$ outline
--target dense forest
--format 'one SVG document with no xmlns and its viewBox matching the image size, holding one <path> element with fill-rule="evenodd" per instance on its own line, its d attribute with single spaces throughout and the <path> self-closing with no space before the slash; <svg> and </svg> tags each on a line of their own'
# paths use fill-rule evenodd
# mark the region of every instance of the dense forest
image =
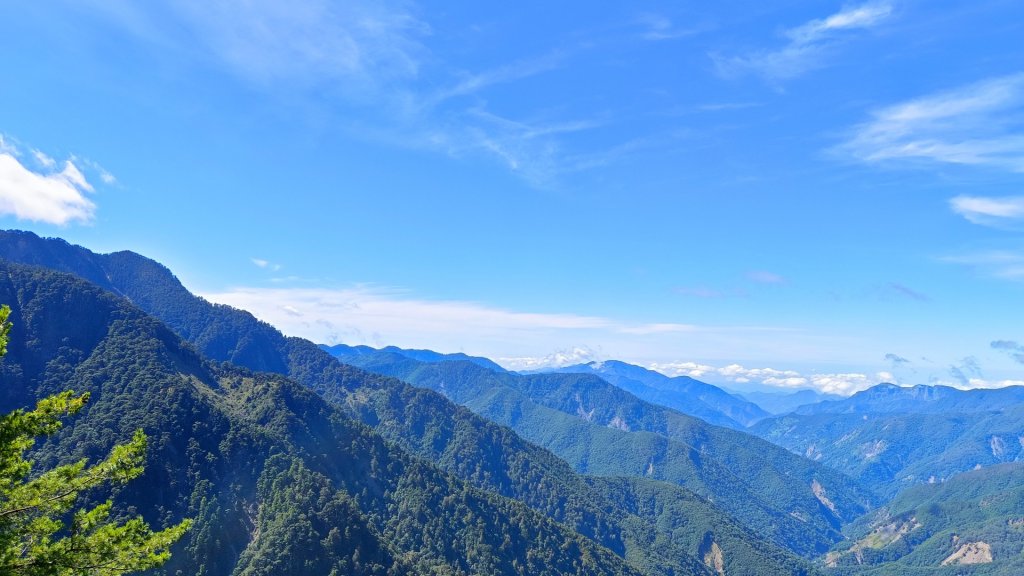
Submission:
<svg viewBox="0 0 1024 576">
<path fill-rule="evenodd" d="M 119 518 L 138 514 L 157 529 L 191 518 L 193 525 L 157 574 L 728 574 L 1017 574 L 1024 543 L 1019 464 L 992 465 L 1017 459 L 1020 408 L 990 409 L 992 402 L 979 397 L 942 399 L 970 412 L 881 410 L 868 416 L 827 407 L 824 413 L 766 418 L 742 400 L 728 401 L 706 387 L 617 367 L 618 386 L 590 367 L 556 373 L 514 374 L 485 359 L 420 350 L 325 347 L 283 334 L 244 311 L 212 304 L 189 293 L 165 266 L 130 252 L 100 255 L 64 242 L 19 232 L 0 232 L 0 302 L 11 304 L 12 329 L 8 355 L 1 365 L 0 412 L 31 406 L 36 399 L 70 389 L 90 393 L 91 400 L 62 430 L 38 443 L 31 455 L 42 469 L 84 458 L 96 460 L 141 428 L 150 439 L 143 476 L 90 499 L 112 499 Z M 719 427 L 656 401 L 658 394 L 701 394 L 733 422 Z M 753 421 L 759 439 L 738 428 L 743 417 Z M 884 443 L 876 458 L 863 451 Z"/>
</svg>

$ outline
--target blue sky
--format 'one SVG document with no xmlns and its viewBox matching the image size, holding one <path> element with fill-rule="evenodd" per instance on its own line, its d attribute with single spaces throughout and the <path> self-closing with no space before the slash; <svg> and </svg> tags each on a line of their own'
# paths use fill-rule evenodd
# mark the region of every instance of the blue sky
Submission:
<svg viewBox="0 0 1024 576">
<path fill-rule="evenodd" d="M 1024 381 L 1024 330 L 1019 313 L 1024 277 L 1024 6 L 1015 1 L 742 2 L 542 3 L 483 5 L 447 2 L 111 2 L 0 3 L 0 225 L 68 239 L 99 251 L 131 249 L 166 263 L 195 293 L 249 310 L 290 333 L 323 342 L 390 344 L 487 355 L 515 368 L 613 357 L 736 387 L 766 385 L 850 392 L 880 381 L 986 386 Z"/>
</svg>

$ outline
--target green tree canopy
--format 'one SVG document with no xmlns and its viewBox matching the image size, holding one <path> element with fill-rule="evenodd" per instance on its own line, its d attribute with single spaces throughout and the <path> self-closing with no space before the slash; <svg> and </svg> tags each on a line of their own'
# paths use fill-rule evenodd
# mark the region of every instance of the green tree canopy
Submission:
<svg viewBox="0 0 1024 576">
<path fill-rule="evenodd" d="M 108 501 L 88 509 L 75 509 L 75 501 L 83 492 L 111 484 L 124 483 L 142 474 L 147 439 L 140 429 L 129 443 L 115 446 L 106 459 L 91 466 L 83 460 L 38 474 L 31 474 L 32 463 L 24 455 L 34 444 L 35 436 L 54 434 L 61 426 L 61 418 L 78 412 L 88 400 L 88 394 L 77 395 L 71 390 L 39 401 L 33 411 L 17 410 L 0 417 L 0 574 L 35 576 L 114 576 L 161 565 L 170 557 L 169 547 L 181 537 L 190 525 L 189 519 L 156 533 L 139 517 L 122 522 L 111 518 L 112 503 Z M 7 305 L 0 308 L 0 358 L 5 354 L 11 324 Z"/>
</svg>

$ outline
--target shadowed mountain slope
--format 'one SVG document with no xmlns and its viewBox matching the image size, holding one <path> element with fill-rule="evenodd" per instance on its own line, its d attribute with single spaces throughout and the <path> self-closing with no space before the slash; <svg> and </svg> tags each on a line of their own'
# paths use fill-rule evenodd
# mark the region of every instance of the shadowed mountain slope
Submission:
<svg viewBox="0 0 1024 576">
<path fill-rule="evenodd" d="M 395 447 L 363 425 L 351 420 L 308 389 L 282 377 L 208 363 L 164 325 L 124 301 L 68 275 L 0 262 L 0 301 L 11 304 L 13 327 L 8 355 L 0 366 L 6 393 L 0 411 L 25 406 L 25 400 L 69 389 L 92 394 L 88 406 L 58 433 L 39 445 L 34 457 L 41 466 L 101 455 L 141 427 L 151 439 L 144 476 L 114 493 L 122 510 L 129 506 L 161 524 L 192 516 L 197 521 L 163 571 L 196 574 L 306 574 L 311 573 L 396 574 L 412 573 L 641 574 L 610 551 L 510 499 L 480 491 Z"/>
<path fill-rule="evenodd" d="M 104 271 L 98 278 L 108 288 L 150 308 L 151 312 L 168 321 L 188 324 L 174 327 L 179 333 L 191 335 L 204 352 L 262 369 L 284 365 L 286 373 L 329 398 L 340 407 L 414 453 L 435 459 L 444 467 L 478 486 L 520 499 L 555 520 L 561 521 L 630 559 L 631 564 L 651 574 L 686 573 L 694 570 L 694 557 L 707 542 L 698 542 L 686 551 L 678 547 L 690 539 L 666 538 L 663 531 L 681 532 L 678 525 L 660 521 L 652 532 L 649 518 L 634 519 L 639 516 L 598 482 L 589 483 L 566 468 L 563 462 L 526 443 L 506 429 L 494 426 L 434 393 L 343 365 L 308 341 L 284 338 L 280 333 L 244 312 L 210 304 L 189 294 L 164 267 L 132 253 L 123 252 L 109 255 L 92 255 L 92 268 Z M 802 573 L 808 568 L 804 564 L 736 525 L 702 499 L 695 498 L 676 486 L 656 490 L 669 509 L 685 503 L 695 510 L 690 519 L 703 519 L 705 526 L 717 526 L 722 535 L 718 545 L 726 550 L 726 562 L 735 564 L 735 573 Z M 0 254 L 47 253 L 31 250 L 31 244 L 70 246 L 61 241 L 45 240 L 26 233 L 0 233 Z M 613 504 L 612 509 L 603 511 L 602 500 Z M 689 530 L 699 530 L 701 524 L 690 522 Z M 542 456 L 529 455 L 529 450 L 540 451 Z M 591 493 L 583 498 L 572 492 Z M 455 434 L 443 433 L 444 429 L 456 430 Z M 544 481 L 534 483 L 536 474 Z"/>
<path fill-rule="evenodd" d="M 712 424 L 742 429 L 770 415 L 754 403 L 735 396 L 717 387 L 686 376 L 670 377 L 649 369 L 619 361 L 610 360 L 560 368 L 548 372 L 593 374 L 625 390 L 646 401 L 672 408 L 686 414 L 700 418 Z"/>
</svg>

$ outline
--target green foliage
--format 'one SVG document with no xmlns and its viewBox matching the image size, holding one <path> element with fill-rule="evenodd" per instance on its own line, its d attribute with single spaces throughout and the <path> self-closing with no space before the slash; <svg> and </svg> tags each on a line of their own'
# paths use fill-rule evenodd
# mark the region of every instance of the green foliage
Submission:
<svg viewBox="0 0 1024 576">
<path fill-rule="evenodd" d="M 30 476 L 32 462 L 25 459 L 25 452 L 33 446 L 35 437 L 54 434 L 61 428 L 61 417 L 79 412 L 88 400 L 89 394 L 75 395 L 71 390 L 39 401 L 33 411 L 16 410 L 0 417 L 0 573 L 29 576 L 91 574 L 98 576 L 111 576 L 160 566 L 170 557 L 169 547 L 189 528 L 189 520 L 159 532 L 153 532 L 140 517 L 117 523 L 110 518 L 112 504 L 108 501 L 88 509 L 72 509 L 81 494 L 108 484 L 123 484 L 141 475 L 147 437 L 138 430 L 130 442 L 114 447 L 107 458 L 91 466 L 84 460 L 54 468 L 36 476 Z M 9 308 L 5 305 L 0 311 L 0 356 L 5 354 L 10 327 Z M 65 526 L 65 518 L 70 513 L 70 526 Z"/>
<path fill-rule="evenodd" d="M 611 360 L 598 363 L 590 363 L 566 367 L 552 371 L 564 373 L 593 374 L 649 403 L 667 407 L 698 418 L 712 424 L 742 430 L 747 426 L 770 415 L 757 405 L 730 394 L 721 389 L 686 376 L 669 377 L 652 370 L 618 361 Z"/>
<path fill-rule="evenodd" d="M 871 486 L 882 496 L 891 498 L 901 490 L 912 485 L 945 480 L 979 466 L 983 467 L 1024 459 L 1024 447 L 1018 439 L 1024 426 L 1024 405 L 1017 404 L 986 412 L 937 414 L 841 414 L 787 415 L 762 421 L 749 430 L 798 454 L 806 454 Z"/>
<path fill-rule="evenodd" d="M 402 450 L 300 384 L 286 378 L 206 362 L 164 326 L 125 302 L 69 276 L 0 262 L 0 299 L 13 300 L 12 315 L 24 329 L 13 342 L 6 368 L 26 393 L 44 395 L 64 384 L 90 393 L 90 403 L 81 409 L 75 425 L 57 431 L 32 452 L 39 463 L 54 467 L 108 453 L 122 436 L 141 428 L 151 440 L 143 475 L 112 493 L 112 516 L 136 512 L 169 524 L 191 516 L 195 522 L 168 563 L 153 573 L 222 576 L 244 571 L 248 574 L 362 573 L 367 574 L 599 574 L 639 576 L 640 572 L 597 543 L 511 499 L 479 489 Z M 348 368 L 367 387 L 385 379 Z M 55 318 L 64 330 L 49 330 Z"/>
<path fill-rule="evenodd" d="M 581 374 L 542 374 L 525 376 L 493 372 L 467 362 L 421 363 L 398 354 L 382 352 L 350 359 L 365 369 L 400 378 L 416 385 L 438 391 L 486 418 L 510 427 L 526 439 L 552 451 L 582 473 L 651 478 L 679 485 L 710 501 L 755 533 L 779 546 L 809 558 L 824 552 L 842 538 L 839 527 L 868 509 L 873 496 L 846 477 L 741 432 L 713 426 L 663 407 L 651 405 L 594 376 Z M 823 486 L 837 510 L 830 509 L 816 498 L 810 486 L 816 481 Z"/>
<path fill-rule="evenodd" d="M 211 358 L 284 374 L 324 396 L 344 413 L 366 424 L 395 444 L 462 480 L 458 486 L 470 486 L 520 502 L 536 513 L 533 522 L 550 519 L 585 537 L 580 546 L 614 552 L 646 574 L 702 574 L 701 546 L 706 527 L 717 523 L 724 554 L 749 559 L 748 573 L 790 574 L 789 566 L 804 564 L 765 539 L 806 552 L 827 547 L 839 533 L 828 522 L 810 529 L 770 501 L 794 491 L 783 484 L 730 495 L 739 475 L 717 459 L 737 447 L 735 442 L 710 445 L 705 453 L 649 433 L 629 435 L 532 402 L 519 403 L 508 390 L 497 393 L 491 407 L 510 422 L 519 406 L 533 418 L 531 428 L 546 435 L 553 450 L 572 460 L 575 471 L 558 457 L 433 392 L 341 364 L 308 341 L 288 338 L 243 311 L 212 305 L 188 293 L 165 267 L 130 252 L 100 255 L 26 234 L 11 233 L 15 241 L 0 241 L 1 253 L 79 274 L 114 293 L 124 295 L 161 320 Z M 237 542 L 245 542 L 258 500 L 252 487 L 269 446 L 231 448 L 247 454 L 254 464 L 236 460 L 233 452 L 206 447 L 204 438 L 226 433 L 212 430 L 198 436 L 186 429 L 169 436 L 187 443 L 191 433 L 214 464 L 209 471 L 198 456 L 194 462 L 174 465 L 176 455 L 189 449 L 173 442 L 153 464 L 153 472 L 166 470 L 169 485 L 194 490 L 181 497 L 193 503 L 188 513 L 198 518 L 188 553 L 208 560 L 201 568 L 220 574 L 224 569 L 209 566 L 216 559 L 235 563 Z M 280 450 L 301 450 L 303 463 L 336 482 L 346 474 L 334 462 L 345 462 L 355 480 L 343 485 L 374 531 L 389 530 L 387 501 L 398 491 L 379 494 L 382 455 L 369 460 L 322 449 L 329 438 L 306 410 L 274 394 L 243 394 L 245 387 L 211 382 L 197 375 L 203 396 L 231 409 L 229 438 L 250 438 L 238 423 L 260 414 L 259 426 L 289 432 L 289 447 Z M 660 492 L 659 502 L 686 507 L 688 513 L 657 518 L 652 507 L 639 510 L 610 487 L 591 482 L 577 471 L 645 476 L 652 456 L 656 456 L 656 477 L 673 482 Z M 450 549 L 425 547 L 403 535 L 389 541 L 394 557 L 453 558 L 459 555 Z M 143 401 L 140 393 L 126 396 L 118 389 L 117 402 L 123 406 L 103 411 L 120 422 L 141 409 L 122 405 Z M 152 435 L 164 425 L 153 415 L 178 409 L 157 396 L 143 418 Z M 809 476 L 801 486 L 806 507 L 821 520 L 820 504 L 807 498 Z M 158 492 L 160 507 L 181 512 L 169 494 Z M 189 417 L 196 422 L 221 422 L 216 412 Z M 437 538 L 465 548 L 462 538 L 439 534 Z M 229 495 L 212 487 L 226 484 L 242 487 Z M 410 496 L 409 501 L 434 509 L 429 500 Z M 763 453 L 749 466 L 760 471 L 765 460 Z M 528 546 L 537 555 L 536 538 L 525 535 Z M 231 526 L 220 536 L 206 526 Z M 722 501 L 732 506 L 727 515 L 716 508 Z M 486 381 L 459 381 L 484 388 Z M 680 537 L 689 530 L 699 531 L 695 538 Z M 155 381 L 141 388 L 148 391 L 161 385 Z M 305 440 L 295 435 L 298 430 L 311 433 Z M 700 491 L 697 497 L 683 485 Z M 512 558 L 519 567 L 525 560 Z"/>
<path fill-rule="evenodd" d="M 903 491 L 883 508 L 851 525 L 848 530 L 851 539 L 831 553 L 836 575 L 873 574 L 972 574 L 998 576 L 1016 576 L 1024 572 L 1024 463 L 1008 463 L 964 473 L 942 483 L 915 486 Z M 963 547 L 981 542 L 991 553 L 991 562 L 972 565 L 941 564 Z"/>
<path fill-rule="evenodd" d="M 9 320 L 10 309 L 8 305 L 5 304 L 0 307 L 0 359 L 6 354 L 9 334 L 12 324 Z"/>
</svg>

